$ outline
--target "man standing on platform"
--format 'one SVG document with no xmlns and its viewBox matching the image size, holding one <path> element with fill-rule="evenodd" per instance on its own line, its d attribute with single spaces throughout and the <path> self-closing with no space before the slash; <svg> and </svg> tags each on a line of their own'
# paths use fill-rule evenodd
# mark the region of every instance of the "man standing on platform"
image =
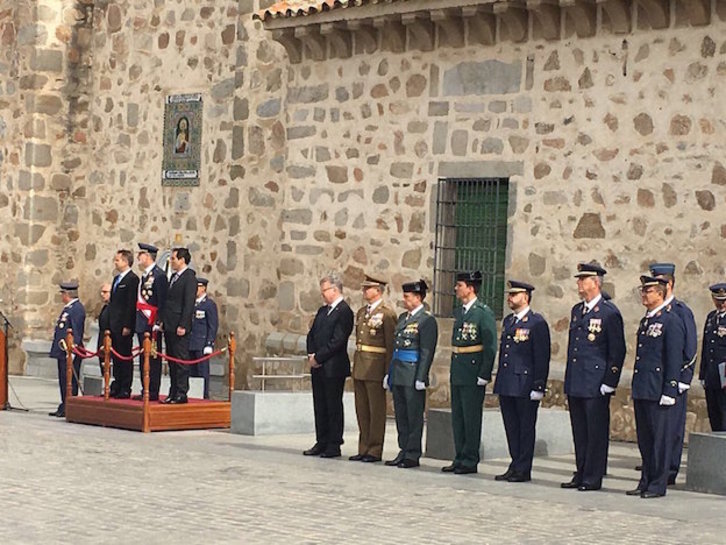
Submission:
<svg viewBox="0 0 726 545">
<path fill-rule="evenodd" d="M 207 295 L 208 279 L 197 276 L 197 288 L 194 315 L 189 346 L 190 360 L 196 360 L 213 353 L 215 341 L 218 329 L 218 311 L 216 303 Z M 204 381 L 204 399 L 209 399 L 210 362 L 208 359 L 190 366 L 190 377 L 202 377 Z"/>
<path fill-rule="evenodd" d="M 540 401 L 544 396 L 548 376 L 551 350 L 549 326 L 543 317 L 530 309 L 533 286 L 524 282 L 509 280 L 507 302 L 512 313 L 503 319 L 499 357 L 499 362 L 494 392 L 499 395 L 499 403 L 505 429 L 510 455 L 512 460 L 506 472 L 496 476 L 495 480 L 513 482 L 530 482 L 534 451 L 537 414 Z"/>
<path fill-rule="evenodd" d="M 641 284 L 640 289 L 643 304 L 647 309 L 646 316 L 641 320 L 637 335 L 637 347 L 632 382 L 632 395 L 638 444 L 642 459 L 641 478 L 636 489 L 628 491 L 627 495 L 638 495 L 645 499 L 665 496 L 673 451 L 672 436 L 673 431 L 672 420 L 678 394 L 678 382 L 682 366 L 685 340 L 685 330 L 681 319 L 671 304 L 665 302 L 668 280 L 644 275 L 640 277 Z"/>
<path fill-rule="evenodd" d="M 424 280 L 402 284 L 404 307 L 408 310 L 399 316 L 395 332 L 394 351 L 388 374 L 383 379 L 384 386 L 392 390 L 398 438 L 399 452 L 394 459 L 386 461 L 385 465 L 403 468 L 411 468 L 420 466 L 419 460 L 422 453 L 422 439 L 426 393 L 426 389 L 429 384 L 429 371 L 434 358 L 438 335 L 438 325 L 433 315 L 424 309 L 423 302 L 429 287 Z"/>
<path fill-rule="evenodd" d="M 131 269 L 134 260 L 132 252 L 123 248 L 115 254 L 114 265 L 118 273 L 112 281 L 111 296 L 109 306 L 109 315 L 112 347 L 119 355 L 131 358 L 133 335 L 136 319 L 136 302 L 139 279 Z M 110 397 L 122 399 L 130 398 L 133 375 L 133 362 L 129 359 L 122 359 L 113 355 L 113 374 L 114 380 L 110 387 Z"/>
<path fill-rule="evenodd" d="M 110 329 L 109 305 L 111 290 L 111 283 L 103 283 L 100 290 L 103 306 L 98 317 L 98 325 L 99 329 L 97 341 L 97 349 L 101 374 L 102 378 L 105 372 L 104 367 L 105 356 L 103 348 L 104 348 L 104 344 L 105 332 Z"/>
<path fill-rule="evenodd" d="M 667 280 L 665 305 L 671 305 L 672 309 L 680 319 L 684 328 L 684 349 L 682 357 L 683 361 L 679 372 L 678 389 L 675 409 L 668 412 L 672 418 L 672 429 L 668 436 L 673 440 L 672 448 L 671 465 L 668 478 L 668 485 L 674 485 L 680 469 L 685 431 L 688 400 L 688 392 L 693 377 L 697 352 L 697 330 L 693 313 L 689 307 L 682 301 L 675 298 L 674 292 L 675 278 L 675 263 L 654 263 L 649 267 L 651 276 Z"/>
<path fill-rule="evenodd" d="M 196 274 L 189 266 L 191 255 L 187 248 L 173 248 L 169 263 L 174 272 L 171 277 L 166 299 L 160 313 L 160 321 L 164 334 L 167 355 L 180 360 L 189 360 L 189 341 L 192 324 L 197 285 Z M 187 403 L 187 394 L 189 386 L 189 370 L 187 365 L 176 363 L 169 361 L 169 371 L 171 384 L 168 396 L 162 403 L 179 404 Z"/>
<path fill-rule="evenodd" d="M 726 283 L 718 283 L 710 286 L 711 296 L 715 309 L 708 314 L 704 327 L 702 343 L 702 358 L 699 373 L 699 378 L 705 392 L 708 415 L 712 431 L 717 432 L 726 431 L 726 391 L 723 386 L 726 384 L 725 369 L 720 368 L 720 364 L 726 361 Z"/>
<path fill-rule="evenodd" d="M 455 293 L 462 305 L 454 310 L 454 324 L 452 332 L 452 348 L 450 372 L 452 422 L 455 450 L 455 457 L 451 465 L 442 468 L 442 472 L 452 472 L 456 474 L 465 474 L 476 473 L 480 457 L 479 453 L 481 437 L 482 415 L 486 386 L 491 380 L 492 369 L 496 352 L 496 324 L 493 311 L 476 297 L 483 279 L 480 271 L 458 273 L 456 277 Z"/>
<path fill-rule="evenodd" d="M 56 411 L 49 413 L 49 416 L 65 417 L 65 406 L 67 382 L 67 355 L 65 341 L 68 329 L 72 329 L 73 335 L 73 343 L 77 346 L 83 346 L 83 339 L 86 313 L 83 305 L 78 298 L 78 282 L 64 282 L 59 285 L 62 300 L 64 306 L 56 323 L 53 340 L 49 356 L 57 360 L 57 369 L 61 401 Z M 78 384 L 77 380 L 80 372 L 81 357 L 76 355 L 73 360 L 72 396 L 78 395 Z"/>
<path fill-rule="evenodd" d="M 397 318 L 394 310 L 384 303 L 382 297 L 386 282 L 366 275 L 362 288 L 367 305 L 358 310 L 356 318 L 356 351 L 354 355 L 353 375 L 356 411 L 360 433 L 357 454 L 348 458 L 353 461 L 376 462 L 381 461 L 386 423 L 386 397 L 382 382 L 393 354 L 394 334 Z"/>
<path fill-rule="evenodd" d="M 609 438 L 609 399 L 618 384 L 626 351 L 622 316 L 612 301 L 604 299 L 601 294 L 603 276 L 607 272 L 596 263 L 580 263 L 576 274 L 578 293 L 583 301 L 572 308 L 569 333 L 568 352 L 564 388 L 568 401 L 576 459 L 576 472 L 570 482 L 560 484 L 562 488 L 575 488 L 581 491 L 600 490 L 606 469 Z"/>
<path fill-rule="evenodd" d="M 162 352 L 162 343 L 161 334 L 153 329 L 156 323 L 160 312 L 164 305 L 168 289 L 168 282 L 164 271 L 155 264 L 158 251 L 157 247 L 144 243 L 138 243 L 140 249 L 137 255 L 137 259 L 142 270 L 142 274 L 137 294 L 135 330 L 137 334 L 139 345 L 143 346 L 144 334 L 148 332 L 152 337 L 156 337 L 156 350 L 157 354 Z M 161 378 L 162 365 L 160 356 L 149 356 L 149 401 L 158 401 Z M 142 394 L 133 398 L 139 400 L 143 400 L 143 362 L 144 356 L 142 352 L 139 357 L 139 372 L 141 380 Z"/>
</svg>

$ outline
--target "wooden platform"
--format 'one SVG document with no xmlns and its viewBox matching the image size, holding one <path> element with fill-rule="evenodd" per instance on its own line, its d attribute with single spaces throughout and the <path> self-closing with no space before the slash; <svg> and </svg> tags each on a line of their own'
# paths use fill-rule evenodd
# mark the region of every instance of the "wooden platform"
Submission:
<svg viewBox="0 0 726 545">
<path fill-rule="evenodd" d="M 95 425 L 139 431 L 162 431 L 225 428 L 230 428 L 231 402 L 196 399 L 189 399 L 189 403 L 178 405 L 167 405 L 156 402 L 149 402 L 148 429 L 144 429 L 143 401 L 123 400 L 112 399 L 106 400 L 100 396 L 78 396 L 66 398 L 66 421 L 74 423 Z"/>
</svg>

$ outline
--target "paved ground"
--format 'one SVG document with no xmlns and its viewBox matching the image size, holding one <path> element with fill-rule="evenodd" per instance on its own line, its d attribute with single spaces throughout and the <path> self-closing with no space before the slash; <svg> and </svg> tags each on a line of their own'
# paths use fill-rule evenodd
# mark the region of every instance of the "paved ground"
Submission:
<svg viewBox="0 0 726 545">
<path fill-rule="evenodd" d="M 725 498 L 687 492 L 680 485 L 658 500 L 626 497 L 623 492 L 636 484 L 638 455 L 633 445 L 616 444 L 611 447 L 610 472 L 603 491 L 586 493 L 559 489 L 559 482 L 569 480 L 573 464 L 572 456 L 535 459 L 534 482 L 521 484 L 495 483 L 492 476 L 506 469 L 506 459 L 482 464 L 478 475 L 460 476 L 440 474 L 441 461 L 424 459 L 422 468 L 409 470 L 337 460 L 310 459 L 299 453 L 313 442 L 311 437 L 297 435 L 261 438 L 243 437 L 220 431 L 146 434 L 71 424 L 45 415 L 55 407 L 57 392 L 51 380 L 12 377 L 11 382 L 30 413 L 0 412 L 0 543 L 180 543 L 311 544 L 316 543 L 515 544 L 589 543 L 722 544 L 726 541 Z M 395 429 L 389 426 L 386 455 L 395 455 Z M 354 454 L 355 436 L 346 436 L 344 455 Z"/>
</svg>

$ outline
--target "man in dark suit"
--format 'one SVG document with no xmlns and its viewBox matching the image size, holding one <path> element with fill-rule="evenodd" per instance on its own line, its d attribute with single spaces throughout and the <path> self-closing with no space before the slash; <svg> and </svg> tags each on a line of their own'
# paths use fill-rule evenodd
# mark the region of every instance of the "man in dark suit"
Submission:
<svg viewBox="0 0 726 545">
<path fill-rule="evenodd" d="M 347 350 L 347 343 L 353 329 L 354 315 L 348 304 L 343 299 L 342 291 L 343 287 L 341 277 L 336 273 L 329 273 L 320 280 L 320 291 L 325 304 L 318 310 L 307 337 L 308 362 L 311 368 L 312 386 L 316 433 L 316 444 L 302 453 L 309 456 L 318 455 L 325 458 L 333 458 L 341 455 L 340 447 L 343 442 L 344 417 L 343 412 L 343 391 L 346 378 L 350 375 L 350 361 Z"/>
<path fill-rule="evenodd" d="M 609 400 L 618 384 L 626 351 L 623 322 L 620 312 L 611 300 L 605 300 L 601 295 L 602 279 L 607 272 L 596 263 L 580 263 L 576 274 L 578 293 L 583 301 L 572 308 L 569 332 L 567 364 L 565 374 L 564 391 L 567 396 L 576 458 L 576 472 L 570 482 L 560 484 L 562 488 L 573 488 L 583 491 L 600 490 L 606 469 L 609 440 Z"/>
<path fill-rule="evenodd" d="M 524 282 L 509 280 L 507 302 L 513 313 L 503 318 L 498 368 L 494 392 L 499 395 L 499 403 L 507 438 L 510 455 L 512 460 L 506 472 L 496 476 L 494 480 L 512 482 L 530 482 L 534 452 L 537 412 L 541 400 L 544 396 L 548 376 L 551 350 L 550 332 L 545 318 L 530 309 L 531 297 L 535 287 Z"/>
<path fill-rule="evenodd" d="M 97 341 L 97 350 L 99 354 L 99 362 L 102 378 L 104 375 L 104 366 L 105 356 L 103 351 L 105 332 L 110 329 L 109 305 L 111 290 L 111 283 L 104 283 L 101 287 L 100 291 L 103 303 L 103 306 L 98 317 L 98 323 L 99 329 Z"/>
<path fill-rule="evenodd" d="M 83 339 L 86 313 L 83 305 L 78 298 L 78 282 L 64 282 L 59 285 L 62 299 L 64 306 L 58 318 L 54 332 L 54 337 L 49 356 L 57 360 L 57 368 L 61 402 L 55 412 L 51 412 L 48 416 L 65 417 L 65 407 L 67 380 L 67 355 L 65 345 L 65 340 L 68 328 L 73 330 L 73 343 L 78 346 L 83 346 Z M 80 373 L 81 357 L 76 355 L 73 360 L 72 396 L 78 395 L 78 384 L 77 379 Z"/>
<path fill-rule="evenodd" d="M 705 322 L 702 343 L 702 357 L 699 372 L 699 379 L 705 391 L 708 417 L 712 431 L 717 432 L 726 431 L 726 390 L 722 387 L 723 376 L 719 370 L 719 364 L 726 361 L 726 283 L 718 283 L 710 286 L 711 296 L 715 309 L 708 314 Z"/>
<path fill-rule="evenodd" d="M 165 272 L 155 264 L 158 248 L 150 244 L 138 243 L 140 250 L 137 255 L 137 259 L 142 270 L 142 274 L 137 295 L 135 328 L 139 344 L 142 345 L 145 333 L 149 333 L 156 338 L 156 347 L 157 353 L 161 353 L 162 349 L 161 335 L 153 331 L 153 327 L 165 302 L 168 289 L 168 283 Z M 154 401 L 158 400 L 162 368 L 161 357 L 149 357 L 149 400 Z M 142 393 L 133 399 L 143 400 L 143 352 L 139 357 L 139 370 L 142 381 Z"/>
<path fill-rule="evenodd" d="M 632 395 L 638 444 L 642 459 L 641 477 L 637 487 L 627 492 L 628 495 L 638 495 L 642 498 L 657 498 L 665 495 L 673 451 L 672 437 L 676 432 L 672 424 L 678 393 L 678 384 L 683 363 L 683 356 L 686 336 L 683 322 L 671 303 L 666 302 L 668 279 L 645 276 L 640 277 L 641 283 L 640 290 L 643 305 L 647 308 L 646 316 L 641 320 L 637 335 L 637 347 L 632 382 Z"/>
<path fill-rule="evenodd" d="M 206 355 L 213 353 L 214 345 L 218 330 L 218 311 L 216 303 L 207 295 L 208 279 L 197 276 L 197 294 L 194 310 L 194 317 L 189 345 L 190 359 L 194 360 L 199 359 Z M 202 377 L 204 381 L 204 399 L 209 399 L 210 361 L 206 360 L 190 366 L 190 377 Z"/>
<path fill-rule="evenodd" d="M 425 309 L 423 304 L 428 288 L 424 280 L 402 284 L 404 307 L 408 310 L 399 316 L 395 331 L 394 351 L 388 374 L 383 378 L 384 387 L 392 390 L 398 438 L 399 452 L 394 459 L 386 461 L 385 465 L 403 468 L 414 468 L 420 465 L 419 459 L 422 453 L 422 439 L 426 394 L 426 389 L 429 384 L 429 371 L 433 361 L 438 337 L 438 325 L 433 315 Z"/>
<path fill-rule="evenodd" d="M 187 248 L 173 248 L 170 259 L 170 266 L 174 272 L 170 280 L 166 300 L 160 314 L 160 320 L 164 335 L 168 355 L 181 360 L 189 360 L 189 341 L 192 324 L 197 285 L 196 275 L 194 271 L 188 267 L 191 260 L 191 254 Z M 187 403 L 187 394 L 189 386 L 189 365 L 174 363 L 170 361 L 169 366 L 171 385 L 168 397 L 162 403 L 180 404 Z"/>
<path fill-rule="evenodd" d="M 118 273 L 112 281 L 111 294 L 109 305 L 109 316 L 112 345 L 113 349 L 120 355 L 130 357 L 133 343 L 133 333 L 135 326 L 136 302 L 139 279 L 131 269 L 134 260 L 132 252 L 123 248 L 115 254 L 114 265 Z M 122 399 L 130 398 L 133 375 L 133 362 L 113 356 L 113 374 L 114 380 L 110 388 L 111 397 Z"/>
</svg>

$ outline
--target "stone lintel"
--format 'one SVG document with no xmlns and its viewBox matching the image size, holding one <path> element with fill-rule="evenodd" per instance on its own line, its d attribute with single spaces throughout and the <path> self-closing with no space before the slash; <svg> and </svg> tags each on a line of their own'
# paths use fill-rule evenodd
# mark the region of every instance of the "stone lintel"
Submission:
<svg viewBox="0 0 726 545">
<path fill-rule="evenodd" d="M 496 19 L 491 10 L 485 11 L 479 6 L 467 6 L 462 8 L 462 15 L 468 28 L 468 38 L 470 42 L 488 45 L 495 43 L 496 37 Z"/>
<path fill-rule="evenodd" d="M 434 47 L 434 26 L 428 15 L 424 13 L 409 13 L 401 16 L 401 22 L 408 30 L 410 34 L 412 48 L 424 51 L 431 51 Z"/>
<path fill-rule="evenodd" d="M 670 0 L 638 0 L 638 3 L 643 9 L 647 15 L 648 22 L 653 29 L 657 29 L 668 28 L 670 21 Z"/>
<path fill-rule="evenodd" d="M 589 37 L 595 35 L 597 28 L 597 8 L 594 0 L 560 0 L 560 6 L 564 11 L 566 16 L 569 16 L 574 24 L 576 33 L 580 37 Z"/>
<path fill-rule="evenodd" d="M 524 164 L 520 161 L 443 161 L 439 163 L 437 175 L 441 177 L 454 178 L 508 177 L 515 176 L 521 176 L 524 172 Z"/>
<path fill-rule="evenodd" d="M 342 23 L 323 23 L 320 27 L 320 31 L 323 36 L 327 37 L 329 43 L 332 57 L 347 58 L 351 56 L 352 52 L 352 45 L 351 34 L 346 31 L 346 26 Z"/>
<path fill-rule="evenodd" d="M 630 32 L 631 26 L 631 15 L 630 4 L 625 0 L 596 0 L 597 4 L 601 5 L 610 22 L 611 32 L 618 34 L 625 34 Z"/>
<path fill-rule="evenodd" d="M 295 28 L 294 32 L 294 36 L 300 40 L 308 53 L 309 57 L 315 60 L 324 60 L 326 57 L 327 47 L 327 43 L 325 39 L 320 33 L 320 27 L 317 25 L 312 25 L 310 26 L 300 26 Z"/>
<path fill-rule="evenodd" d="M 528 15 L 526 6 L 523 2 L 515 1 L 506 1 L 504 2 L 499 2 L 493 5 L 493 11 L 501 20 L 506 25 L 510 40 L 516 42 L 522 42 L 527 38 L 528 32 Z"/>
<path fill-rule="evenodd" d="M 372 53 L 378 49 L 378 33 L 376 28 L 374 28 L 371 21 L 365 21 L 357 19 L 355 20 L 346 21 L 347 28 L 354 34 L 354 40 L 356 53 Z"/>
<path fill-rule="evenodd" d="M 686 10 L 689 14 L 690 23 L 695 26 L 701 26 L 709 24 L 711 20 L 711 2 L 708 0 L 680 0 L 686 8 Z"/>
<path fill-rule="evenodd" d="M 528 10 L 534 13 L 540 24 L 542 34 L 546 39 L 551 40 L 559 38 L 560 34 L 560 9 L 558 0 L 526 0 L 526 6 Z"/>
<path fill-rule="evenodd" d="M 431 13 L 431 19 L 436 26 L 438 32 L 439 42 L 440 46 L 447 46 L 457 48 L 465 46 L 464 20 L 450 10 L 433 10 Z"/>
<path fill-rule="evenodd" d="M 301 41 L 294 36 L 294 31 L 291 29 L 276 29 L 271 31 L 271 36 L 273 40 L 281 44 L 285 49 L 289 59 L 292 64 L 300 63 L 302 59 L 302 52 L 303 46 Z"/>
</svg>

